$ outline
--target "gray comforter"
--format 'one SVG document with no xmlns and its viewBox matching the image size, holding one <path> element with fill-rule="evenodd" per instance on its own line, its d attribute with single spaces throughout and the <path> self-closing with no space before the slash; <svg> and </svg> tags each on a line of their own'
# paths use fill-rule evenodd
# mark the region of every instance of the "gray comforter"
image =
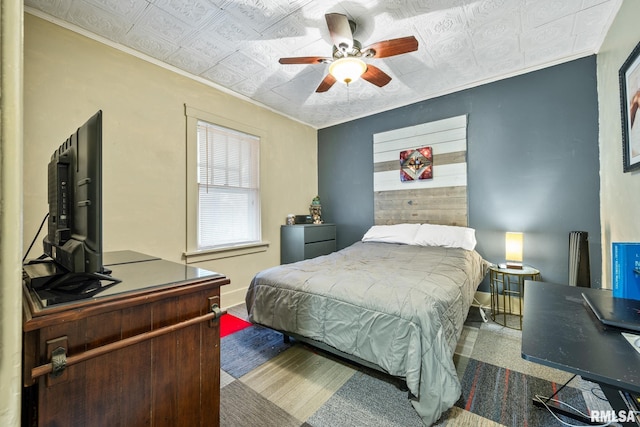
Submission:
<svg viewBox="0 0 640 427">
<path fill-rule="evenodd" d="M 459 249 L 365 242 L 359 242 L 329 255 L 264 270 L 254 277 L 247 292 L 246 301 L 250 320 L 277 330 L 290 332 L 322 342 L 339 350 L 378 365 L 391 375 L 405 377 L 409 389 L 416 398 L 411 403 L 427 425 L 432 424 L 459 399 L 461 389 L 453 361 L 454 350 L 475 292 L 486 271 L 486 263 L 477 252 Z"/>
</svg>

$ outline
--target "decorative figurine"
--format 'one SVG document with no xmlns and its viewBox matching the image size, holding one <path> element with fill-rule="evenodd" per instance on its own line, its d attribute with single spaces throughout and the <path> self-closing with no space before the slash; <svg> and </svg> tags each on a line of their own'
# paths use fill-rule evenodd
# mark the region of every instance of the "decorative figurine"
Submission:
<svg viewBox="0 0 640 427">
<path fill-rule="evenodd" d="M 310 206 L 309 209 L 311 216 L 312 216 L 313 224 L 322 224 L 323 222 L 321 218 L 321 205 L 320 201 L 319 196 L 315 196 L 317 197 L 314 197 Z"/>
</svg>

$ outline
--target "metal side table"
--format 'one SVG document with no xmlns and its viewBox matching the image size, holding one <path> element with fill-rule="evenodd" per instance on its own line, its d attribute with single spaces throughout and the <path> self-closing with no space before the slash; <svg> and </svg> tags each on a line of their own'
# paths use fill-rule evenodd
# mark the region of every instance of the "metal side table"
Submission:
<svg viewBox="0 0 640 427">
<path fill-rule="evenodd" d="M 523 297 L 524 293 L 524 280 L 541 281 L 540 271 L 530 266 L 525 266 L 521 269 L 501 268 L 496 265 L 489 267 L 490 273 L 491 315 L 492 320 L 506 327 L 522 330 Z"/>
</svg>

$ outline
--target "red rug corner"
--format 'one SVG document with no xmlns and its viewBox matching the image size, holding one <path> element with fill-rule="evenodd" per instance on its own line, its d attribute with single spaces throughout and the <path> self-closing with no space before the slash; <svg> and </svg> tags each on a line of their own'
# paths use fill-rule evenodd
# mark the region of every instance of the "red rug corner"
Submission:
<svg viewBox="0 0 640 427">
<path fill-rule="evenodd" d="M 230 335 L 248 327 L 253 324 L 237 317 L 227 313 L 220 318 L 220 338 Z"/>
</svg>

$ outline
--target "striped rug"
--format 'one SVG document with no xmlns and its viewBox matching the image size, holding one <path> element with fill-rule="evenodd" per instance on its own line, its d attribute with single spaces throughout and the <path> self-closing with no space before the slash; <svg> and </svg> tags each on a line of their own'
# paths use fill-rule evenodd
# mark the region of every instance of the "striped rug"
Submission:
<svg viewBox="0 0 640 427">
<path fill-rule="evenodd" d="M 461 381 L 463 390 L 461 400 L 455 405 L 465 410 L 504 425 L 519 425 L 524 427 L 550 426 L 561 424 L 550 413 L 532 406 L 532 400 L 534 396 L 551 397 L 562 385 L 505 368 L 472 359 L 467 363 L 464 375 Z M 581 391 L 571 387 L 565 387 L 554 398 L 583 412 L 587 412 L 586 405 Z"/>
</svg>

